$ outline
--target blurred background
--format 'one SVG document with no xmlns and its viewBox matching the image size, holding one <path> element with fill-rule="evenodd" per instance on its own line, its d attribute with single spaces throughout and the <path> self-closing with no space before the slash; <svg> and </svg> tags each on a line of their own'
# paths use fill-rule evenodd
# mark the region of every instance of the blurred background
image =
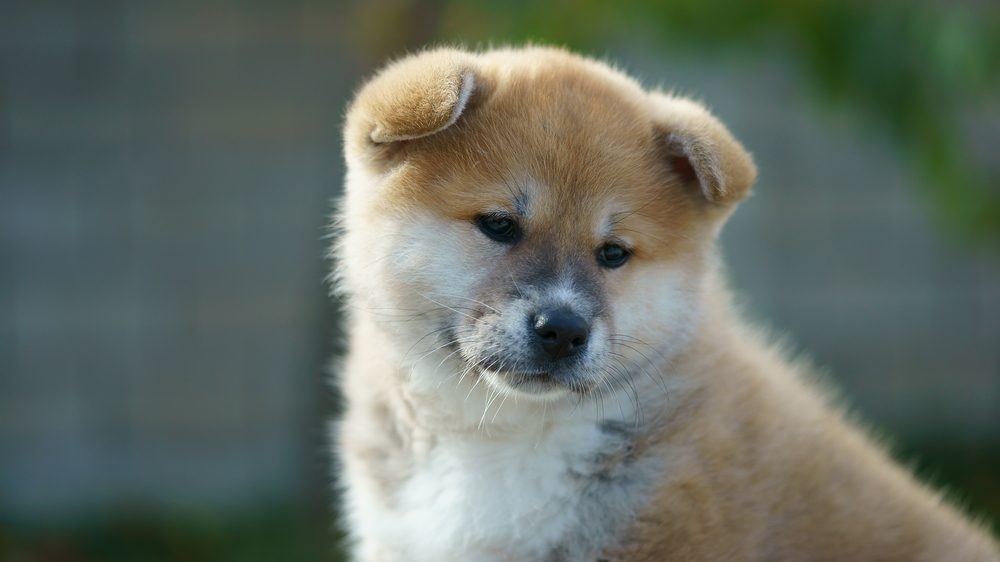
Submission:
<svg viewBox="0 0 1000 562">
<path fill-rule="evenodd" d="M 722 245 L 747 314 L 772 326 L 827 370 L 862 419 L 895 444 L 894 453 L 930 481 L 947 486 L 975 515 L 1000 518 L 1000 5 L 991 0 L 881 2 L 777 0 L 740 4 L 716 0 L 623 2 L 447 0 L 175 2 L 0 0 L 0 559 L 5 561 L 340 560 L 334 496 L 328 489 L 325 424 L 337 404 L 323 370 L 338 345 L 337 311 L 326 296 L 323 229 L 342 181 L 339 126 L 350 93 L 385 60 L 430 43 L 451 42 L 475 47 L 529 41 L 558 44 L 612 60 L 650 86 L 663 85 L 706 101 L 754 154 L 762 172 L 755 192 L 726 228 Z"/>
</svg>

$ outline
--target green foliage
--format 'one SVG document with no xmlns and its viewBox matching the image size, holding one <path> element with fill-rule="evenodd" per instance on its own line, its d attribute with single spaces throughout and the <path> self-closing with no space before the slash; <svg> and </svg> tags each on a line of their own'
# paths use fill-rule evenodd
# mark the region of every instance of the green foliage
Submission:
<svg viewBox="0 0 1000 562">
<path fill-rule="evenodd" d="M 344 558 L 337 534 L 325 527 L 318 527 L 318 522 L 328 519 L 287 507 L 269 509 L 263 508 L 250 513 L 180 514 L 167 515 L 124 512 L 115 515 L 57 525 L 46 524 L 45 528 L 34 528 L 30 526 L 0 525 L 0 560 L 11 562 L 257 562 L 338 562 Z"/>
</svg>

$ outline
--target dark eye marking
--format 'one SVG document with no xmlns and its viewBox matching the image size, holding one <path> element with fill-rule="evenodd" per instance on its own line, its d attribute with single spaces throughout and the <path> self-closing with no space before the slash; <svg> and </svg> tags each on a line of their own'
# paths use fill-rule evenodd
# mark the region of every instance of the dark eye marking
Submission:
<svg viewBox="0 0 1000 562">
<path fill-rule="evenodd" d="M 498 242 L 506 244 L 515 244 L 521 237 L 521 231 L 517 223 L 513 217 L 506 213 L 498 212 L 493 212 L 477 216 L 475 222 L 478 228 L 488 237 Z"/>
<path fill-rule="evenodd" d="M 598 263 L 602 266 L 611 269 L 620 267 L 626 263 L 631 256 L 631 252 L 626 248 L 619 244 L 615 243 L 606 243 L 597 250 L 596 255 Z"/>
</svg>

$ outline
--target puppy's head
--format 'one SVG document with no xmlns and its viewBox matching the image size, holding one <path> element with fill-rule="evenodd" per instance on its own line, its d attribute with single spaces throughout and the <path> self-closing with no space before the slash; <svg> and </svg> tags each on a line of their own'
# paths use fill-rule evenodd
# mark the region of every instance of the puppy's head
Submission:
<svg viewBox="0 0 1000 562">
<path fill-rule="evenodd" d="M 409 363 L 429 365 L 419 375 L 439 385 L 451 378 L 483 378 L 495 388 L 549 399 L 627 383 L 631 377 L 644 376 L 686 343 L 697 326 L 701 289 L 715 236 L 734 204 L 746 196 L 757 172 L 747 152 L 709 112 L 695 102 L 641 89 L 634 81 L 603 64 L 558 50 L 533 48 L 472 54 L 454 50 L 428 51 L 388 66 L 362 89 L 349 109 L 344 136 L 349 178 L 341 216 L 344 229 L 339 248 L 341 288 L 386 337 L 386 351 Z"/>
</svg>

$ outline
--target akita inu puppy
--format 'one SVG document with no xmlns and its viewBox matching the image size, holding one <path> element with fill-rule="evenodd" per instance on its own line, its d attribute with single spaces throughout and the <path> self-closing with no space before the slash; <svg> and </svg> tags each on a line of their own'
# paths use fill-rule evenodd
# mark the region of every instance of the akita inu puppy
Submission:
<svg viewBox="0 0 1000 562">
<path fill-rule="evenodd" d="M 346 115 L 346 191 L 339 214 L 337 288 L 348 304 L 350 347 L 339 378 L 347 409 L 335 430 L 346 522 L 357 559 L 366 561 L 823 560 L 999 560 L 995 544 L 987 534 L 894 464 L 811 385 L 800 369 L 733 314 L 716 261 L 715 244 L 722 224 L 751 187 L 757 173 L 750 156 L 717 119 L 696 102 L 643 88 L 607 65 L 551 48 L 525 48 L 472 53 L 451 49 L 430 50 L 388 65 L 360 90 Z"/>
</svg>

